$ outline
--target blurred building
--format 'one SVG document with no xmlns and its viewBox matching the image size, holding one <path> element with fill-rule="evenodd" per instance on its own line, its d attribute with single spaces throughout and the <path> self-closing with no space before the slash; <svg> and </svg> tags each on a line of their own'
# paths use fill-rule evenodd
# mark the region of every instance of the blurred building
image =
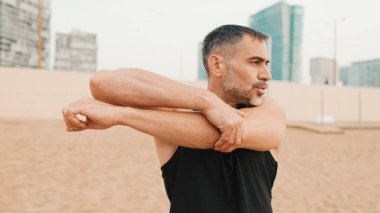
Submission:
<svg viewBox="0 0 380 213">
<path fill-rule="evenodd" d="M 37 47 L 38 39 L 38 0 L 0 0 L 0 66 L 31 67 L 36 68 L 38 65 L 38 51 Z M 48 68 L 49 64 L 50 20 L 50 0 L 42 0 L 42 67 Z"/>
<path fill-rule="evenodd" d="M 288 4 L 283 0 L 249 17 L 249 25 L 250 27 L 265 33 L 271 37 L 271 71 L 273 80 L 280 80 L 298 82 L 302 81 L 301 69 L 302 61 L 302 44 L 303 22 L 304 11 L 302 6 Z"/>
<path fill-rule="evenodd" d="M 359 86 L 368 87 L 380 87 L 380 59 L 372 59 L 374 60 L 369 60 L 357 62 L 354 63 L 350 66 L 340 68 L 340 79 L 343 83 L 345 85 Z"/>
<path fill-rule="evenodd" d="M 320 57 L 316 58 L 312 58 L 310 61 L 310 67 L 311 83 L 314 84 L 333 84 L 333 80 L 334 68 L 336 65 L 332 59 L 331 59 Z"/>
<path fill-rule="evenodd" d="M 88 33 L 84 33 L 77 30 L 73 30 L 70 34 L 60 33 L 56 33 L 56 43 L 55 64 L 54 69 L 64 70 L 87 71 L 92 72 L 96 71 L 97 67 L 97 49 L 96 34 Z"/>
<path fill-rule="evenodd" d="M 202 52 L 203 42 L 200 42 L 198 46 L 198 78 L 196 79 L 201 80 L 206 80 L 208 79 L 207 72 L 204 66 L 203 61 Z"/>
</svg>

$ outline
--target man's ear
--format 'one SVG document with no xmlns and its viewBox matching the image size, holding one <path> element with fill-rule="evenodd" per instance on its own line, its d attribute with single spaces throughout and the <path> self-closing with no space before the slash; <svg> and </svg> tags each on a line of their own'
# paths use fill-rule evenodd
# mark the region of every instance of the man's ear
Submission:
<svg viewBox="0 0 380 213">
<path fill-rule="evenodd" d="M 209 70 L 210 74 L 212 74 L 218 77 L 222 76 L 223 75 L 224 65 L 223 57 L 219 55 L 218 55 L 213 54 L 208 57 L 208 62 Z"/>
</svg>

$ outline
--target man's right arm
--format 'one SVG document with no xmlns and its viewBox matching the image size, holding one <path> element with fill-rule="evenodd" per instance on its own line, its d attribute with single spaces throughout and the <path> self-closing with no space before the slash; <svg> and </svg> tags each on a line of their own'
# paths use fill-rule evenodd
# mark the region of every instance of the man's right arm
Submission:
<svg viewBox="0 0 380 213">
<path fill-rule="evenodd" d="M 145 70 L 134 68 L 127 68 L 111 71 L 101 71 L 95 74 L 90 80 L 90 86 L 91 92 L 94 98 L 101 101 L 115 105 L 136 107 L 140 108 L 151 107 L 163 107 L 176 108 L 191 109 L 199 111 L 203 111 L 207 108 L 211 101 L 215 102 L 217 97 L 211 92 L 207 90 L 186 85 L 157 74 Z"/>
</svg>

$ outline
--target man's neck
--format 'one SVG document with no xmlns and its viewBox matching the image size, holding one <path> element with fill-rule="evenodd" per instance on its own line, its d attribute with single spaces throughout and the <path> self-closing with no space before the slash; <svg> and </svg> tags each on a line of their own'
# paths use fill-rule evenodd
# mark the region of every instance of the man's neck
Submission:
<svg viewBox="0 0 380 213">
<path fill-rule="evenodd" d="M 237 100 L 232 98 L 225 94 L 223 90 L 222 85 L 218 86 L 213 86 L 209 84 L 207 89 L 215 94 L 227 104 L 235 108 L 238 106 L 238 102 Z"/>
</svg>

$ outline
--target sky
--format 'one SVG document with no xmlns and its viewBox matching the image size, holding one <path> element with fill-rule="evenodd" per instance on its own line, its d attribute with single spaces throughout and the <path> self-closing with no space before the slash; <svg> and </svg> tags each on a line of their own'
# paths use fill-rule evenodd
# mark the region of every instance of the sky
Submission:
<svg viewBox="0 0 380 213">
<path fill-rule="evenodd" d="M 127 67 L 139 67 L 158 73 L 173 79 L 184 80 L 195 80 L 197 76 L 199 43 L 203 40 L 204 36 L 213 29 L 224 24 L 237 24 L 247 26 L 249 16 L 279 1 L 277 0 L 193 0 L 189 1 L 171 0 L 141 0 L 137 1 L 127 0 L 51 0 L 51 50 L 54 54 L 55 42 L 55 32 L 67 33 L 74 29 L 97 34 L 98 54 L 98 69 L 115 69 Z M 310 83 L 309 68 L 310 57 L 333 57 L 333 33 L 334 19 L 343 21 L 338 21 L 337 48 L 337 58 L 339 66 L 345 66 L 357 61 L 380 58 L 380 15 L 377 10 L 380 6 L 380 0 L 350 0 L 289 0 L 285 2 L 304 6 L 303 54 L 302 63 L 303 70 L 302 83 Z M 51 62 L 53 62 L 53 54 L 51 54 Z"/>
</svg>

